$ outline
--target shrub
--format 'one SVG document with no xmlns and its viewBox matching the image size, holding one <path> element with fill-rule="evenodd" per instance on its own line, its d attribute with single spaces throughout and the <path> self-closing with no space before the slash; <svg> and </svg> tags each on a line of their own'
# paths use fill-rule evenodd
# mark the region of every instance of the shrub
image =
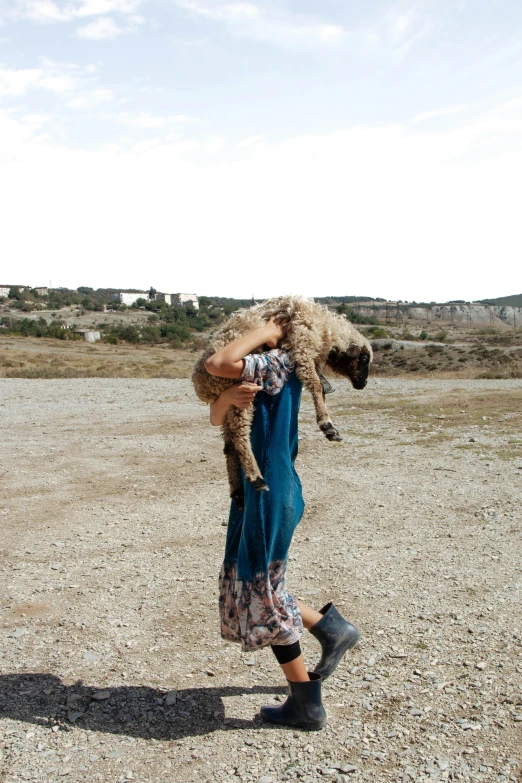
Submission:
<svg viewBox="0 0 522 783">
<path fill-rule="evenodd" d="M 148 325 L 143 327 L 141 331 L 141 338 L 143 342 L 152 343 L 156 343 L 160 342 L 161 336 L 160 329 L 155 326 Z"/>
<path fill-rule="evenodd" d="M 448 332 L 446 330 L 442 329 L 441 329 L 434 336 L 436 341 L 440 342 L 444 342 L 448 336 Z"/>
<path fill-rule="evenodd" d="M 109 332 L 105 334 L 104 333 L 102 340 L 105 343 L 114 345 L 119 343 L 119 340 L 117 336 L 114 332 Z"/>
<path fill-rule="evenodd" d="M 421 331 L 419 335 L 419 339 L 424 341 L 425 340 L 429 339 L 429 334 L 424 330 L 422 331 Z"/>
<path fill-rule="evenodd" d="M 367 331 L 367 335 L 375 339 L 384 339 L 388 338 L 388 334 L 384 328 L 376 326 L 371 326 Z"/>
<path fill-rule="evenodd" d="M 368 316 L 361 315 L 358 310 L 348 306 L 345 302 L 336 307 L 337 313 L 341 315 L 345 315 L 348 320 L 353 323 L 358 324 L 374 324 L 377 322 L 375 318 Z"/>
<path fill-rule="evenodd" d="M 190 329 L 180 324 L 170 323 L 165 324 L 161 324 L 160 331 L 162 337 L 169 339 L 170 342 L 176 341 L 180 344 L 172 347 L 180 347 L 184 342 L 190 338 L 191 334 Z"/>
<path fill-rule="evenodd" d="M 136 344 L 141 341 L 141 336 L 140 332 L 136 327 L 131 325 L 123 326 L 117 328 L 117 336 L 126 342 Z"/>
</svg>

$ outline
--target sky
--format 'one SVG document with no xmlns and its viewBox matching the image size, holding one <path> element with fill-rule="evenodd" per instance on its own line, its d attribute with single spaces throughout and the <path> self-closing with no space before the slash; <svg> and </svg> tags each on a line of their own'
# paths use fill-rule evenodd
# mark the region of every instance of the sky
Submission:
<svg viewBox="0 0 522 783">
<path fill-rule="evenodd" d="M 522 165 L 522 4 L 517 0 L 93 0 L 0 0 L 0 284 L 140 288 L 223 296 L 260 298 L 280 294 L 377 296 L 410 301 L 472 300 L 522 293 L 522 234 L 520 227 Z"/>
</svg>

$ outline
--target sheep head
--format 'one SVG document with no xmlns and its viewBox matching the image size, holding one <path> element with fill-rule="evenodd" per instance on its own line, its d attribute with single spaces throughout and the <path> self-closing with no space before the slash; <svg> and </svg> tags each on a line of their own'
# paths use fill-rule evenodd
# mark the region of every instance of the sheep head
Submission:
<svg viewBox="0 0 522 783">
<path fill-rule="evenodd" d="M 328 354 L 326 361 L 326 365 L 339 375 L 348 378 L 355 389 L 362 390 L 366 385 L 368 378 L 371 359 L 372 359 L 371 348 L 365 346 L 351 345 L 344 349 L 335 346 Z"/>
</svg>

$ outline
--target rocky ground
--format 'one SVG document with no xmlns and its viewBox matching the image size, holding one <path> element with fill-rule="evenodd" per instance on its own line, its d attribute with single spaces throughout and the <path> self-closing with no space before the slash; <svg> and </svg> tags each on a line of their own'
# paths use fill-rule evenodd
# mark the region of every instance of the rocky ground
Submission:
<svg viewBox="0 0 522 783">
<path fill-rule="evenodd" d="M 330 599 L 362 630 L 362 640 L 324 687 L 328 729 L 311 734 L 264 727 L 256 716 L 261 705 L 284 699 L 283 680 L 269 650 L 247 656 L 219 639 L 216 598 L 228 503 L 219 432 L 207 425 L 207 408 L 195 400 L 188 380 L 0 380 L 2 439 L 0 471 L 0 781 L 139 781 L 143 783 L 311 781 L 520 781 L 522 713 L 521 531 L 522 527 L 522 381 L 373 380 L 362 394 L 341 381 L 327 402 L 345 438 L 343 446 L 327 443 L 316 429 L 308 398 L 303 400 L 299 468 L 308 508 L 295 536 L 288 569 L 288 588 L 317 608 Z M 306 659 L 313 666 L 318 656 L 317 642 L 308 635 L 302 640 Z"/>
</svg>

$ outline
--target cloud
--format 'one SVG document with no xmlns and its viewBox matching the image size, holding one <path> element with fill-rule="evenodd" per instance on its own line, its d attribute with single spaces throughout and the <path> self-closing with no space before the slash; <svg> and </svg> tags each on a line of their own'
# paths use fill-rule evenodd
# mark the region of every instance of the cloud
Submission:
<svg viewBox="0 0 522 783">
<path fill-rule="evenodd" d="M 437 117 L 455 114 L 466 111 L 469 107 L 467 104 L 460 104 L 458 105 L 450 106 L 443 108 L 425 111 L 420 113 L 413 117 L 413 122 L 423 122 Z"/>
<path fill-rule="evenodd" d="M 18 69 L 8 68 L 0 64 L 0 96 L 18 97 L 26 94 L 31 90 L 42 90 L 54 93 L 64 93 L 74 89 L 79 71 L 77 66 L 69 64 L 62 64 L 42 59 L 40 68 Z"/>
<path fill-rule="evenodd" d="M 46 23 L 64 21 L 69 20 L 69 13 L 52 0 L 18 0 L 11 8 L 10 12 L 13 18 L 26 18 L 32 21 L 40 23 Z"/>
<path fill-rule="evenodd" d="M 147 112 L 138 112 L 136 113 L 122 113 L 112 116 L 113 119 L 129 127 L 141 129 L 151 129 L 156 130 L 187 123 L 191 118 L 186 115 L 173 115 L 163 116 L 153 115 Z"/>
<path fill-rule="evenodd" d="M 112 102 L 114 98 L 114 94 L 112 90 L 101 88 L 95 89 L 86 90 L 75 97 L 68 100 L 66 105 L 71 108 L 88 110 L 104 104 Z"/>
<path fill-rule="evenodd" d="M 0 63 L 0 99 L 6 104 L 17 105 L 18 99 L 32 92 L 44 92 L 53 95 L 57 104 L 76 110 L 91 110 L 97 107 L 111 103 L 116 99 L 113 90 L 97 85 L 96 67 L 92 65 L 82 66 L 72 63 L 59 63 L 41 57 L 37 67 L 24 69 L 7 68 Z"/>
<path fill-rule="evenodd" d="M 111 17 L 99 17 L 96 20 L 78 28 L 75 33 L 77 37 L 86 39 L 97 40 L 110 40 L 125 32 L 125 29 L 117 25 Z"/>
<path fill-rule="evenodd" d="M 134 15 L 138 10 L 143 0 L 82 0 L 77 6 L 74 13 L 76 18 L 92 16 L 98 16 L 110 13 L 120 13 L 124 15 Z"/>
<path fill-rule="evenodd" d="M 288 291 L 314 296 L 362 291 L 403 299 L 469 298 L 499 295 L 517 284 L 522 239 L 519 229 L 519 184 L 522 173 L 522 104 L 512 101 L 436 134 L 416 126 L 392 125 L 351 127 L 334 133 L 292 137 L 280 143 L 254 143 L 239 148 L 228 141 L 208 156 L 208 146 L 189 139 L 168 143 L 153 139 L 139 145 L 95 150 L 65 149 L 39 137 L 31 122 L 0 110 L 0 252 L 6 271 L 21 269 L 28 280 L 45 270 L 47 278 L 70 279 L 72 284 L 145 286 L 152 284 L 165 290 L 191 290 L 218 295 L 261 296 Z"/>
<path fill-rule="evenodd" d="M 290 48 L 310 48 L 335 45 L 340 42 L 345 33 L 343 26 L 315 21 L 301 15 L 278 12 L 268 5 L 262 6 L 249 2 L 223 2 L 219 0 L 173 0 L 177 6 L 197 16 L 225 23 L 232 34 Z"/>
<path fill-rule="evenodd" d="M 59 3 L 52 0 L 14 0 L 11 5 L 5 8 L 2 13 L 4 19 L 12 20 L 25 19 L 41 24 L 66 22 L 93 17 L 97 18 L 94 22 L 81 28 L 80 37 L 92 38 L 99 40 L 104 38 L 109 39 L 123 32 L 134 30 L 144 20 L 137 13 L 144 0 L 63 0 Z M 116 22 L 107 14 L 119 14 L 128 21 L 127 27 L 116 29 Z"/>
</svg>

